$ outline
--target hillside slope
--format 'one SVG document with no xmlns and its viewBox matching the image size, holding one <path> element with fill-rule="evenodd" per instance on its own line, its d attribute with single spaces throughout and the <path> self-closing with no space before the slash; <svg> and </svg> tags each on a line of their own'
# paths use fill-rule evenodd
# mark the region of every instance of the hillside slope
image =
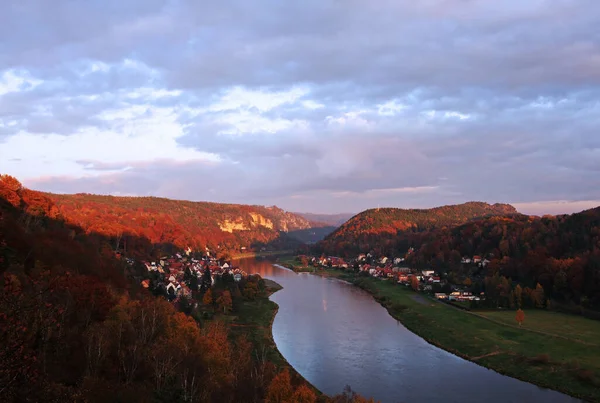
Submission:
<svg viewBox="0 0 600 403">
<path fill-rule="evenodd" d="M 399 232 L 418 232 L 448 226 L 455 226 L 469 221 L 492 216 L 500 216 L 518 214 L 517 210 L 512 206 L 507 204 L 491 204 L 480 202 L 469 202 L 464 204 L 443 206 L 430 209 L 404 209 L 392 208 L 370 209 L 356 215 L 324 239 L 319 245 L 324 252 L 342 254 L 368 250 L 384 246 L 394 239 Z"/>
<path fill-rule="evenodd" d="M 125 248 L 128 234 L 145 237 L 155 244 L 170 243 L 181 248 L 190 247 L 196 251 L 207 247 L 214 251 L 234 253 L 243 247 L 247 250 L 257 249 L 266 246 L 273 249 L 295 247 L 299 242 L 286 234 L 319 226 L 302 217 L 275 207 L 183 201 L 152 197 L 120 197 L 85 194 L 62 195 L 48 193 L 44 195 L 54 202 L 66 220 L 87 230 L 115 238 L 115 242 L 122 242 Z"/>
<path fill-rule="evenodd" d="M 471 257 L 476 255 L 489 259 L 489 263 L 474 277 L 475 283 L 484 276 L 491 277 L 497 274 L 534 289 L 539 282 L 546 296 L 559 303 L 573 304 L 600 311 L 600 207 L 570 215 L 537 217 L 518 215 L 507 217 L 493 217 L 470 222 L 456 227 L 439 229 L 419 234 L 402 234 L 398 238 L 403 238 L 416 249 L 407 257 L 408 263 L 417 267 L 430 267 L 440 272 L 447 271 L 459 279 L 464 273 L 464 267 L 461 263 L 461 256 Z M 494 294 L 495 287 L 486 287 L 489 299 L 500 298 Z"/>
</svg>

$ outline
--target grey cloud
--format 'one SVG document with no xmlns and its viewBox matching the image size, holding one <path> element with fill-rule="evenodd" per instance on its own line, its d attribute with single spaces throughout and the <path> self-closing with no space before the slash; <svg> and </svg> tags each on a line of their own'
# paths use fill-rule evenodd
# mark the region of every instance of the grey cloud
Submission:
<svg viewBox="0 0 600 403">
<path fill-rule="evenodd" d="M 177 140 L 182 146 L 219 154 L 223 161 L 220 165 L 166 162 L 133 166 L 127 171 L 90 179 L 57 179 L 35 184 L 47 190 L 151 194 L 189 199 L 272 204 L 273 200 L 292 210 L 358 211 L 376 203 L 407 206 L 428 206 L 471 200 L 530 202 L 541 200 L 600 200 L 599 164 L 600 90 L 600 9 L 595 0 L 514 1 L 438 0 L 424 2 L 383 0 L 371 4 L 360 0 L 287 2 L 274 1 L 136 1 L 125 5 L 118 1 L 77 3 L 26 0 L 13 7 L 0 6 L 0 36 L 11 39 L 0 44 L 0 68 L 23 68 L 46 82 L 29 92 L 0 96 L 0 119 L 18 121 L 12 129 L 0 125 L 0 135 L 14 135 L 18 131 L 69 134 L 82 127 L 104 125 L 94 117 L 104 110 L 122 106 L 124 92 L 146 86 L 184 90 L 181 95 L 153 101 L 155 105 L 204 108 L 233 85 L 277 91 L 298 85 L 311 89 L 305 97 L 325 105 L 313 111 L 288 103 L 260 115 L 267 119 L 305 120 L 307 127 L 234 136 L 218 134 L 228 128 L 225 112 L 180 115 L 187 135 Z M 367 127 L 329 125 L 326 119 L 363 109 Z M 395 99 L 406 108 L 394 116 L 377 115 L 376 105 Z M 82 76 L 77 72 L 93 59 L 118 66 Z M 108 171 L 124 168 L 127 164 L 110 165 L 100 161 L 81 161 L 89 170 Z M 152 71 L 120 66 L 125 58 L 138 62 Z M 428 191 L 390 192 L 372 190 L 429 187 Z M 445 111 L 471 116 L 466 120 L 440 117 Z M 426 112 L 437 111 L 436 119 L 426 119 Z M 36 114 L 41 107 L 50 112 L 49 117 Z M 100 95 L 94 100 L 85 100 L 87 95 Z"/>
</svg>

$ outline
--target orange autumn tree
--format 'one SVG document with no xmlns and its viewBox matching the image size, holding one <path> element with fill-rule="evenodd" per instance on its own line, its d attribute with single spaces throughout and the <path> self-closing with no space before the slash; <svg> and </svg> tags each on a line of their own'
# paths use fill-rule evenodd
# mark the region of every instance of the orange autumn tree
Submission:
<svg viewBox="0 0 600 403">
<path fill-rule="evenodd" d="M 274 377 L 270 384 L 268 388 L 267 395 L 265 402 L 268 403 L 289 403 L 293 393 L 293 389 L 291 385 L 291 381 L 289 372 L 287 368 L 284 368 L 281 372 Z"/>
<path fill-rule="evenodd" d="M 419 289 L 419 281 L 417 277 L 416 276 L 412 276 L 411 279 L 411 285 L 413 289 L 413 290 L 418 291 Z"/>
<path fill-rule="evenodd" d="M 301 384 L 295 391 L 292 397 L 291 402 L 296 403 L 316 403 L 317 399 L 315 394 L 307 385 Z"/>
<path fill-rule="evenodd" d="M 207 290 L 203 297 L 202 302 L 204 305 L 208 306 L 212 306 L 213 302 L 213 299 L 211 289 Z"/>
<path fill-rule="evenodd" d="M 224 291 L 221 296 L 217 299 L 217 303 L 218 303 L 220 309 L 222 309 L 224 313 L 226 313 L 232 309 L 232 300 L 231 293 L 228 291 Z"/>
<path fill-rule="evenodd" d="M 515 316 L 516 321 L 520 324 L 518 325 L 521 326 L 525 319 L 525 315 L 523 310 L 522 309 L 518 309 L 516 313 L 516 318 Z"/>
</svg>

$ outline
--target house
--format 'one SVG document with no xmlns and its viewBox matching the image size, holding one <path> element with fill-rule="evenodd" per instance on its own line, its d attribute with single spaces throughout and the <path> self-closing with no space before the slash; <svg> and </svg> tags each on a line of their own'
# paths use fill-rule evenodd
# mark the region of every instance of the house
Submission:
<svg viewBox="0 0 600 403">
<path fill-rule="evenodd" d="M 432 283 L 440 283 L 441 279 L 440 277 L 434 276 L 432 278 L 431 276 Z"/>
<path fill-rule="evenodd" d="M 384 256 L 384 257 L 381 258 L 380 261 L 381 264 L 386 264 L 388 260 L 388 258 Z"/>
<path fill-rule="evenodd" d="M 476 255 L 474 256 L 473 257 L 473 262 L 476 263 L 480 263 L 482 260 L 481 256 Z"/>
<path fill-rule="evenodd" d="M 229 269 L 230 267 L 230 266 L 226 261 L 221 267 L 221 269 Z"/>
<path fill-rule="evenodd" d="M 426 277 L 431 276 L 435 273 L 433 270 L 423 270 L 422 273 L 422 275 Z"/>
<path fill-rule="evenodd" d="M 149 288 L 150 284 L 150 280 L 148 279 L 141 281 L 141 284 L 144 289 L 145 288 Z"/>
<path fill-rule="evenodd" d="M 467 257 L 463 257 L 461 260 L 461 263 L 466 264 L 467 264 L 471 263 L 471 259 Z"/>
<path fill-rule="evenodd" d="M 174 283 L 170 282 L 169 283 L 166 288 L 167 293 L 176 294 L 177 290 L 177 288 Z"/>
<path fill-rule="evenodd" d="M 366 255 L 363 253 L 364 254 L 359 254 L 357 258 L 358 261 L 364 261 L 366 259 Z"/>
<path fill-rule="evenodd" d="M 235 273 L 233 277 L 236 282 L 237 282 L 241 281 L 242 277 L 243 276 L 239 273 Z"/>
<path fill-rule="evenodd" d="M 490 260 L 487 259 L 483 259 L 481 262 L 481 266 L 484 267 L 488 266 L 486 265 L 490 263 Z"/>
<path fill-rule="evenodd" d="M 395 265 L 397 265 L 401 263 L 404 259 L 402 258 L 396 257 L 398 258 L 395 258 L 393 262 L 394 262 Z"/>
</svg>

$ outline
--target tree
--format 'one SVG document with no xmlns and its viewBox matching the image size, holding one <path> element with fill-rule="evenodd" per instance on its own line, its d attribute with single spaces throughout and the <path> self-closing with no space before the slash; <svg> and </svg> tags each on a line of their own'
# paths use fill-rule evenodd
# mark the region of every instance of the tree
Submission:
<svg viewBox="0 0 600 403">
<path fill-rule="evenodd" d="M 523 290 L 519 284 L 518 283 L 516 287 L 515 287 L 513 295 L 514 295 L 515 302 L 516 306 L 520 309 L 522 306 L 522 298 Z"/>
<path fill-rule="evenodd" d="M 212 306 L 213 302 L 212 292 L 209 288 L 204 295 L 202 301 L 203 305 L 208 306 Z"/>
<path fill-rule="evenodd" d="M 291 402 L 296 403 L 316 403 L 317 399 L 315 394 L 307 385 L 301 384 L 295 391 L 292 397 Z"/>
<path fill-rule="evenodd" d="M 543 287 L 538 283 L 537 282 L 536 288 L 531 294 L 531 298 L 534 305 L 538 308 L 542 308 L 544 304 L 545 300 L 545 296 Z"/>
<path fill-rule="evenodd" d="M 416 276 L 412 276 L 411 279 L 411 286 L 415 292 L 419 290 L 419 281 L 417 277 Z"/>
<path fill-rule="evenodd" d="M 243 293 L 244 297 L 250 300 L 254 300 L 258 294 L 258 287 L 257 283 L 249 281 L 245 284 L 243 291 Z"/>
<path fill-rule="evenodd" d="M 204 293 L 211 288 L 212 284 L 212 279 L 210 271 L 210 269 L 206 268 L 203 273 L 200 286 L 200 290 L 203 294 Z"/>
<path fill-rule="evenodd" d="M 217 300 L 220 309 L 222 309 L 224 313 L 226 313 L 232 309 L 232 300 L 231 293 L 228 291 L 224 291 L 221 295 Z"/>
<path fill-rule="evenodd" d="M 525 319 L 525 315 L 523 310 L 522 309 L 518 309 L 516 313 L 516 318 L 515 316 L 516 321 L 520 324 L 518 325 L 521 326 Z"/>
<path fill-rule="evenodd" d="M 280 373 L 275 376 L 268 387 L 267 396 L 265 400 L 266 403 L 285 403 L 290 402 L 290 398 L 292 397 L 293 391 L 291 384 L 290 374 L 287 368 L 284 368 Z"/>
</svg>

